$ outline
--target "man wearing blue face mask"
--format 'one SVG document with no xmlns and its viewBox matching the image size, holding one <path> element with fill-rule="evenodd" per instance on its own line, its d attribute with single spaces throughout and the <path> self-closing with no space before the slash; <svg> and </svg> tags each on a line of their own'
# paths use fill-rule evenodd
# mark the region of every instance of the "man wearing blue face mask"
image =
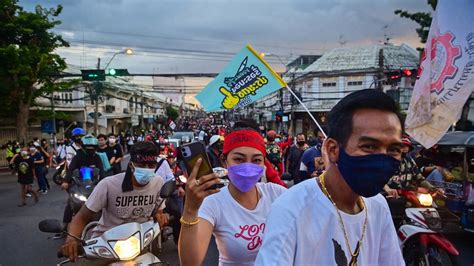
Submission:
<svg viewBox="0 0 474 266">
<path fill-rule="evenodd" d="M 156 176 L 154 171 L 157 165 L 157 160 L 159 153 L 158 148 L 151 142 L 137 142 L 132 148 L 130 152 L 130 162 L 125 173 L 120 173 L 116 175 L 110 176 L 100 181 L 95 188 L 85 204 L 72 220 L 68 232 L 73 235 L 80 237 L 82 231 L 87 223 L 91 220 L 95 213 L 102 211 L 99 223 L 93 231 L 93 237 L 99 236 L 104 232 L 118 225 L 130 222 L 143 222 L 152 218 L 155 218 L 162 226 L 167 223 L 167 217 L 161 210 L 166 206 L 162 204 L 155 217 L 152 217 L 153 212 L 162 200 L 159 196 L 160 191 L 163 184 L 163 179 Z M 77 259 L 78 242 L 73 237 L 68 236 L 62 248 L 62 252 L 72 260 Z"/>
<path fill-rule="evenodd" d="M 395 230 L 386 201 L 379 193 L 390 178 L 398 169 L 401 157 L 401 145 L 402 124 L 396 103 L 384 93 L 376 90 L 362 90 L 348 95 L 333 107 L 328 116 L 328 137 L 322 145 L 322 154 L 326 170 L 321 176 L 304 181 L 279 197 L 272 206 L 268 219 L 262 246 L 255 265 L 404 265 Z"/>
</svg>

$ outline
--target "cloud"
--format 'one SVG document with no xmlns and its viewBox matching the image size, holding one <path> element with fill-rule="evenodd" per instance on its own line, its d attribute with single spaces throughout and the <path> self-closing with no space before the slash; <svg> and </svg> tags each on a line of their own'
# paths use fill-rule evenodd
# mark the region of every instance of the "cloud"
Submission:
<svg viewBox="0 0 474 266">
<path fill-rule="evenodd" d="M 286 0 L 263 1 L 249 0 L 186 0 L 174 1 L 122 0 L 78 0 L 74 1 L 43 0 L 39 1 L 20 1 L 30 11 L 38 3 L 47 7 L 51 7 L 60 4 L 64 6 L 63 13 L 59 16 L 63 23 L 60 27 L 66 39 L 71 41 L 75 50 L 84 41 L 88 58 L 111 55 L 119 49 L 126 47 L 136 48 L 137 55 L 129 58 L 117 57 L 113 62 L 119 64 L 126 62 L 128 68 L 152 73 L 153 69 L 172 70 L 177 68 L 183 72 L 197 71 L 204 72 L 218 71 L 230 57 L 223 54 L 195 53 L 158 50 L 156 48 L 195 50 L 234 53 L 238 51 L 247 43 L 252 43 L 256 49 L 269 53 L 279 54 L 283 59 L 300 54 L 318 54 L 339 46 L 340 39 L 347 41 L 346 46 L 375 43 L 384 39 L 384 33 L 398 42 L 406 41 L 413 46 L 418 46 L 415 23 L 399 17 L 392 12 L 397 9 L 404 9 L 412 11 L 430 11 L 425 1 L 401 0 L 397 1 L 381 0 Z M 70 61 L 79 62 L 82 53 L 70 52 L 62 52 Z M 105 49 L 110 49 L 107 54 L 89 47 L 102 44 Z M 271 63 L 281 65 L 274 57 Z"/>
</svg>

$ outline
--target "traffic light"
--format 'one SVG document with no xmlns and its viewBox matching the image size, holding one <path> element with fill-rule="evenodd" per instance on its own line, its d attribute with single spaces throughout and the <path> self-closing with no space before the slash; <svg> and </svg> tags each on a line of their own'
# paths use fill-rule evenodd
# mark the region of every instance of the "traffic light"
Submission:
<svg viewBox="0 0 474 266">
<path fill-rule="evenodd" d="M 390 84 L 394 84 L 395 83 L 400 82 L 402 73 L 400 72 L 402 71 L 394 71 L 386 73 L 387 78 L 387 82 Z"/>
<path fill-rule="evenodd" d="M 282 116 L 278 114 L 276 114 L 275 117 L 275 121 L 277 122 L 281 122 L 282 120 Z"/>
<path fill-rule="evenodd" d="M 130 75 L 127 69 L 117 69 L 111 68 L 106 70 L 106 75 L 109 76 L 128 76 Z"/>
<path fill-rule="evenodd" d="M 91 69 L 87 70 L 81 70 L 82 80 L 89 81 L 104 81 L 105 79 L 105 71 L 101 69 Z"/>
<path fill-rule="evenodd" d="M 401 72 L 404 77 L 411 77 L 416 76 L 418 71 L 417 69 L 413 69 L 405 68 L 404 70 L 403 68 Z"/>
</svg>

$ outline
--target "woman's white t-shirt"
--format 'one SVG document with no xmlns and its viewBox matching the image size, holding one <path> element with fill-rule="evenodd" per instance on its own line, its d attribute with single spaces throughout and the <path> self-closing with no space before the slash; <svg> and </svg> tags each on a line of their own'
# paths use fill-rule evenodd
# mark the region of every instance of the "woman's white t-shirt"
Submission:
<svg viewBox="0 0 474 266">
<path fill-rule="evenodd" d="M 245 208 L 238 203 L 231 195 L 227 187 L 223 188 L 219 193 L 211 195 L 205 199 L 199 211 L 199 217 L 208 221 L 214 226 L 213 234 L 214 234 L 219 252 L 219 265 L 254 265 L 258 251 L 262 244 L 262 240 L 265 229 L 265 222 L 271 206 L 274 200 L 283 193 L 286 189 L 282 186 L 270 183 L 257 183 L 256 186 L 260 194 L 260 198 L 255 209 L 251 210 Z"/>
</svg>

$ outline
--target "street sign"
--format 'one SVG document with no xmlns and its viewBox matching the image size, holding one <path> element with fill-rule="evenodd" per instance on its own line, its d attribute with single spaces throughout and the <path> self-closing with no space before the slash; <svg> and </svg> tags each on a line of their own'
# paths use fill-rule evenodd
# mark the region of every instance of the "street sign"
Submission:
<svg viewBox="0 0 474 266">
<path fill-rule="evenodd" d="M 41 123 L 41 132 L 44 133 L 57 133 L 54 130 L 54 121 L 52 120 L 42 120 Z"/>
<path fill-rule="evenodd" d="M 102 69 L 87 69 L 85 70 L 81 70 L 82 80 L 87 81 L 105 81 L 105 71 Z"/>
</svg>

